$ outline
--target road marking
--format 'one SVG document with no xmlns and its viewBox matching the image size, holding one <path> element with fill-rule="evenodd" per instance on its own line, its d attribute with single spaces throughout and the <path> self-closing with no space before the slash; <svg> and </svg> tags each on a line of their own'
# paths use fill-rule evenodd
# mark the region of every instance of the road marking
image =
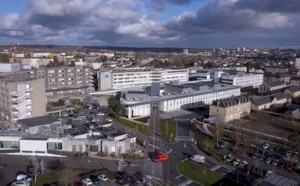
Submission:
<svg viewBox="0 0 300 186">
<path fill-rule="evenodd" d="M 160 148 L 156 146 L 149 143 L 148 145 L 149 145 L 158 149 Z"/>
<path fill-rule="evenodd" d="M 186 148 L 186 144 L 184 142 L 184 148 Z"/>
<path fill-rule="evenodd" d="M 214 171 L 220 168 L 222 166 L 220 165 L 216 165 L 209 170 Z"/>
<path fill-rule="evenodd" d="M 182 177 L 182 175 L 178 175 L 180 176 L 174 177 L 177 179 L 181 177 Z"/>
<path fill-rule="evenodd" d="M 151 136 L 149 136 L 149 138 L 159 141 L 160 140 Z"/>
<path fill-rule="evenodd" d="M 174 149 L 170 149 L 167 153 L 168 154 Z"/>
</svg>

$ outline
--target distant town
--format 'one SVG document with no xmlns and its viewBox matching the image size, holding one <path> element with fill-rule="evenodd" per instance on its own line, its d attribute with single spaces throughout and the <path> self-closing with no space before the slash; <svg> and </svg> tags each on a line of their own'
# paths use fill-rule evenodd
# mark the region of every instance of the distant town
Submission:
<svg viewBox="0 0 300 186">
<path fill-rule="evenodd" d="M 0 46 L 0 177 L 1 185 L 77 185 L 181 185 L 272 185 L 295 186 L 300 184 L 300 50 L 286 49 L 275 49 L 271 50 L 251 49 L 241 46 L 231 49 L 159 48 L 139 48 L 105 47 L 20 45 L 12 42 L 9 46 Z"/>
</svg>

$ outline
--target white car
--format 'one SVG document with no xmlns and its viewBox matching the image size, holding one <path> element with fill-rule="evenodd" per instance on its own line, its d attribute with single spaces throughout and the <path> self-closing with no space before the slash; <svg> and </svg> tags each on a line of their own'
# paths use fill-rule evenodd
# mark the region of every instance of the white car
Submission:
<svg viewBox="0 0 300 186">
<path fill-rule="evenodd" d="M 111 118 L 106 118 L 105 120 L 109 122 L 112 122 L 114 120 Z"/>
<path fill-rule="evenodd" d="M 100 174 L 96 177 L 99 177 L 97 178 L 103 181 L 107 181 L 109 179 L 105 176 L 107 175 L 101 174 Z"/>
<path fill-rule="evenodd" d="M 248 165 L 248 163 L 249 162 L 245 161 L 240 162 L 245 165 Z"/>
<path fill-rule="evenodd" d="M 29 186 L 30 184 L 30 182 L 23 180 L 18 180 L 20 181 L 15 181 L 10 185 L 13 186 Z"/>
<path fill-rule="evenodd" d="M 270 146 L 271 145 L 267 143 L 264 145 L 263 146 L 264 149 L 268 149 Z"/>
<path fill-rule="evenodd" d="M 21 181 L 21 180 L 29 182 L 33 181 L 31 180 L 33 179 L 24 174 L 19 174 L 16 178 L 17 181 Z"/>
<path fill-rule="evenodd" d="M 83 184 L 89 186 L 87 185 L 92 185 L 93 183 L 91 179 L 89 178 L 83 178 L 82 181 Z"/>
<path fill-rule="evenodd" d="M 104 116 L 105 114 L 101 112 L 98 112 L 97 115 L 100 116 Z"/>
<path fill-rule="evenodd" d="M 240 159 L 236 159 L 233 161 L 233 165 L 236 166 L 240 163 L 241 160 Z"/>
<path fill-rule="evenodd" d="M 267 177 L 273 173 L 273 171 L 270 171 L 270 170 L 266 172 L 265 176 Z"/>
</svg>

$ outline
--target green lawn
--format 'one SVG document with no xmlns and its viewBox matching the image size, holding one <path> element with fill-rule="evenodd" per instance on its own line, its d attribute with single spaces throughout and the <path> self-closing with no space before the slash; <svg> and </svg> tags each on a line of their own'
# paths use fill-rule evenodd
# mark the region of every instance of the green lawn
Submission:
<svg viewBox="0 0 300 186">
<path fill-rule="evenodd" d="M 147 136 L 148 135 L 148 131 L 149 127 L 145 125 L 140 124 L 126 119 L 121 118 L 117 119 L 119 118 L 114 118 L 114 122 L 115 121 L 128 127 L 132 129 L 137 129 L 136 131 L 141 133 Z"/>
<path fill-rule="evenodd" d="M 160 121 L 161 131 L 163 138 L 172 138 L 170 137 L 175 138 L 177 135 L 177 131 L 176 122 L 173 120 L 162 120 Z M 165 142 L 174 142 L 174 140 L 165 139 Z"/>
<path fill-rule="evenodd" d="M 53 174 L 46 173 L 44 174 L 43 175 L 38 177 L 37 180 L 37 181 L 35 184 L 33 180 L 33 186 L 43 186 L 45 184 L 50 184 L 58 181 L 58 176 Z"/>
<path fill-rule="evenodd" d="M 296 122 L 286 121 L 288 120 L 283 120 L 275 118 L 274 117 L 273 122 L 276 123 L 278 125 L 291 129 L 295 130 L 296 131 L 300 132 L 300 123 Z"/>
<path fill-rule="evenodd" d="M 227 186 L 235 185 L 239 185 L 235 182 L 227 178 L 222 175 L 205 168 L 205 167 L 199 165 L 193 162 L 180 162 L 178 165 L 178 169 L 179 173 L 197 182 L 202 185 L 208 186 L 213 185 L 222 185 L 224 186 L 229 185 Z"/>
</svg>

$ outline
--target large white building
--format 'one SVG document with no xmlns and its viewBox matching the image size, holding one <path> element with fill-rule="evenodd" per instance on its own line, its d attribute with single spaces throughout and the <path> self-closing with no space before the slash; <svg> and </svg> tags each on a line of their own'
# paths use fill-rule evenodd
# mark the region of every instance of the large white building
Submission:
<svg viewBox="0 0 300 186">
<path fill-rule="evenodd" d="M 159 84 L 154 84 L 151 86 L 139 91 L 131 91 L 123 92 L 119 102 L 124 105 L 126 110 L 127 117 L 130 118 L 140 116 L 146 116 L 150 115 L 151 104 L 159 104 L 159 110 L 166 112 L 182 109 L 197 107 L 203 105 L 207 105 L 212 104 L 213 101 L 234 96 L 240 96 L 240 87 L 230 85 L 226 85 L 206 83 L 190 83 L 192 84 L 170 85 L 166 85 L 160 88 Z"/>
<path fill-rule="evenodd" d="M 222 71 L 200 71 L 196 73 L 192 74 L 190 74 L 190 77 L 192 77 L 197 80 L 202 80 L 202 81 L 206 80 L 206 81 L 210 80 L 211 82 L 218 83 L 226 84 L 230 85 L 239 86 L 244 90 L 255 88 L 258 88 L 263 82 L 264 81 L 263 74 L 256 74 L 246 73 L 241 71 L 231 70 L 226 70 Z"/>
<path fill-rule="evenodd" d="M 243 88 L 258 88 L 262 83 L 263 85 L 263 74 L 245 74 L 241 75 L 233 75 L 223 76 L 221 79 L 221 83 L 226 84 L 234 85 L 239 86 L 240 86 Z"/>
<path fill-rule="evenodd" d="M 129 71 L 102 71 L 98 72 L 98 80 L 99 86 L 98 90 L 102 90 L 121 89 L 135 87 L 142 87 L 149 86 L 153 83 L 167 83 L 175 81 L 182 82 L 187 82 L 189 77 L 189 69 L 154 69 L 152 70 L 144 71 L 140 70 L 136 71 L 131 70 Z"/>
</svg>

